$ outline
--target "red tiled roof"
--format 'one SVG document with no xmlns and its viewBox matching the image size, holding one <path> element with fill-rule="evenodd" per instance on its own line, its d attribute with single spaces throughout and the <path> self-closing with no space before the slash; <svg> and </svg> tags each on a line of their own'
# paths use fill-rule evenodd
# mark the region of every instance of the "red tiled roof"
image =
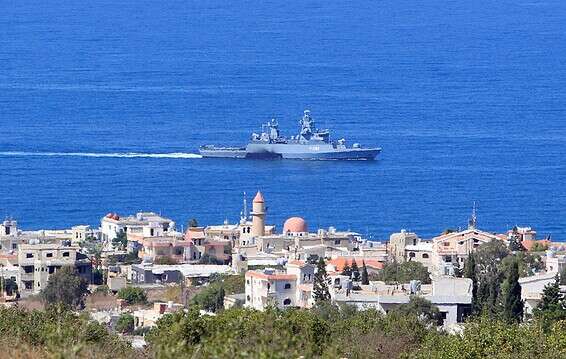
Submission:
<svg viewBox="0 0 566 359">
<path fill-rule="evenodd" d="M 253 271 L 249 271 L 244 275 L 247 277 L 252 277 L 261 279 L 274 280 L 297 280 L 296 275 L 288 274 L 267 274 L 259 272 Z"/>
</svg>

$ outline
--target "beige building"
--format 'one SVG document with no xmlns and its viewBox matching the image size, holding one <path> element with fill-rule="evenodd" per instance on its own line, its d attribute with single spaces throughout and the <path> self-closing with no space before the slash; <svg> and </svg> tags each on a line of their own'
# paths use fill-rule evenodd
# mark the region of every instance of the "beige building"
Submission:
<svg viewBox="0 0 566 359">
<path fill-rule="evenodd" d="M 494 234 L 480 230 L 471 225 L 467 230 L 444 234 L 432 239 L 432 263 L 433 273 L 444 275 L 449 275 L 454 273 L 455 266 L 464 267 L 464 263 L 468 256 L 481 245 L 495 240 L 499 242 L 502 238 Z"/>
<path fill-rule="evenodd" d="M 23 297 L 33 294 L 38 294 L 46 285 L 51 275 L 64 266 L 71 266 L 77 269 L 78 274 L 90 283 L 91 279 L 92 267 L 90 259 L 85 255 L 79 252 L 79 247 L 64 246 L 60 244 L 23 244 L 19 246 L 18 255 L 18 261 L 20 269 L 20 280 L 18 284 L 19 291 Z"/>
</svg>

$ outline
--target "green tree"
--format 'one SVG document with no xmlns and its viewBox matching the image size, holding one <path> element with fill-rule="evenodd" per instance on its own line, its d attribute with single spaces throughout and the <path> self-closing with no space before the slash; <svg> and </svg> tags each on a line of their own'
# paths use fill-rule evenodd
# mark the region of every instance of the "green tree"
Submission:
<svg viewBox="0 0 566 359">
<path fill-rule="evenodd" d="M 533 312 L 534 316 L 542 323 L 544 327 L 548 329 L 552 323 L 558 321 L 566 319 L 566 300 L 560 290 L 560 281 L 558 275 L 555 278 L 554 282 L 547 284 L 543 291 L 541 300 Z"/>
<path fill-rule="evenodd" d="M 4 293 L 8 296 L 18 295 L 18 287 L 16 282 L 14 279 L 10 278 L 4 279 L 6 278 L 0 278 L 0 284 Z"/>
<path fill-rule="evenodd" d="M 513 227 L 511 235 L 509 241 L 509 249 L 513 252 L 515 252 L 524 251 L 525 249 L 521 243 L 520 238 L 518 231 L 518 230 L 517 226 Z"/>
<path fill-rule="evenodd" d="M 383 281 L 389 284 L 394 283 L 407 283 L 413 280 L 418 280 L 425 284 L 431 284 L 431 279 L 427 268 L 419 262 L 410 261 L 401 263 L 393 262 L 386 264 L 379 274 L 379 280 Z"/>
<path fill-rule="evenodd" d="M 161 256 L 163 257 L 158 257 L 154 262 L 155 264 L 164 265 L 174 265 L 178 264 L 178 261 L 174 258 L 170 256 Z"/>
<path fill-rule="evenodd" d="M 477 302 L 478 280 L 476 270 L 475 254 L 471 253 L 465 263 L 463 276 L 472 280 L 472 312 L 477 313 L 479 309 L 479 306 Z"/>
<path fill-rule="evenodd" d="M 477 284 L 476 304 L 477 312 L 484 312 L 492 316 L 499 316 L 503 310 L 501 291 L 501 286 L 505 277 L 503 268 L 501 263 L 510 253 L 506 245 L 501 240 L 493 240 L 483 244 L 475 251 L 474 255 Z"/>
<path fill-rule="evenodd" d="M 193 228 L 198 227 L 198 221 L 194 218 L 193 218 L 189 220 L 188 225 L 189 228 Z"/>
<path fill-rule="evenodd" d="M 122 231 L 120 231 L 112 241 L 113 246 L 121 250 L 125 250 L 125 249 L 127 246 L 127 236 L 126 232 Z"/>
<path fill-rule="evenodd" d="M 126 303 L 130 305 L 137 304 L 145 304 L 147 301 L 147 297 L 145 292 L 142 288 L 134 287 L 126 287 L 119 290 L 117 295 L 119 299 L 123 299 Z"/>
<path fill-rule="evenodd" d="M 366 265 L 365 266 L 365 261 L 363 261 L 362 264 L 361 282 L 362 285 L 369 285 L 369 277 Z"/>
<path fill-rule="evenodd" d="M 220 282 L 211 283 L 198 293 L 192 298 L 191 303 L 198 306 L 209 312 L 217 312 L 223 309 L 224 305 L 225 290 Z"/>
<path fill-rule="evenodd" d="M 320 258 L 317 264 L 316 272 L 314 276 L 313 291 L 313 296 L 316 304 L 330 302 L 331 297 L 330 296 L 328 285 L 328 276 L 326 270 L 326 265 L 324 259 Z"/>
<path fill-rule="evenodd" d="M 350 277 L 352 276 L 352 270 L 350 266 L 347 261 L 346 261 L 345 265 L 341 273 L 343 275 Z"/>
<path fill-rule="evenodd" d="M 41 292 L 41 296 L 44 302 L 51 305 L 56 304 L 62 305 L 68 308 L 81 308 L 84 304 L 84 299 L 88 291 L 88 285 L 87 281 L 79 276 L 75 268 L 68 266 L 64 266 L 51 275 L 46 286 Z"/>
<path fill-rule="evenodd" d="M 120 333 L 124 334 L 128 334 L 133 332 L 134 328 L 134 317 L 130 314 L 126 313 L 121 315 L 120 316 L 116 323 L 115 330 Z"/>
<path fill-rule="evenodd" d="M 360 279 L 360 273 L 359 268 L 354 258 L 352 261 L 351 271 L 352 269 L 352 277 L 354 281 L 358 282 Z"/>
<path fill-rule="evenodd" d="M 548 250 L 548 245 L 537 241 L 537 243 L 536 241 L 532 247 L 531 246 L 530 252 L 543 252 L 547 250 Z"/>
<path fill-rule="evenodd" d="M 559 277 L 560 285 L 566 285 L 566 265 L 561 271 Z"/>
<path fill-rule="evenodd" d="M 515 260 L 510 269 L 506 279 L 503 303 L 504 305 L 504 318 L 509 322 L 521 322 L 523 315 L 523 302 L 521 299 L 521 287 L 519 283 L 519 266 L 517 261 Z"/>
<path fill-rule="evenodd" d="M 415 315 L 421 320 L 438 325 L 443 325 L 443 319 L 438 307 L 434 306 L 431 302 L 424 298 L 417 296 L 411 296 L 409 302 L 409 303 L 400 305 L 396 310 L 400 313 L 407 315 Z"/>
</svg>

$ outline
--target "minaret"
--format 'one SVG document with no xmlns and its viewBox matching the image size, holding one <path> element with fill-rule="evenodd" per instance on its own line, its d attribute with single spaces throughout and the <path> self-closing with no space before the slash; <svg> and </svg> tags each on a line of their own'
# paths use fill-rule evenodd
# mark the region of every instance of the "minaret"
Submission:
<svg viewBox="0 0 566 359">
<path fill-rule="evenodd" d="M 240 224 L 245 225 L 248 220 L 247 205 L 246 191 L 243 194 L 243 209 L 241 213 L 240 220 Z"/>
<path fill-rule="evenodd" d="M 252 236 L 254 237 L 265 236 L 265 204 L 264 199 L 260 191 L 258 191 L 253 201 L 252 223 Z"/>
</svg>

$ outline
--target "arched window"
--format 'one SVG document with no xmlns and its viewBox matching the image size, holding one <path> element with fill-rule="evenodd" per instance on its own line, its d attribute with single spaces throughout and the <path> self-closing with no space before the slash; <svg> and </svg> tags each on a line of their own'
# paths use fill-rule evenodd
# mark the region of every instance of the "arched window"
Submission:
<svg viewBox="0 0 566 359">
<path fill-rule="evenodd" d="M 288 298 L 287 298 L 283 301 L 283 305 L 287 305 L 286 306 L 291 304 L 291 300 Z"/>
<path fill-rule="evenodd" d="M 424 259 L 428 259 L 429 258 L 429 254 L 424 253 L 423 255 L 422 253 L 422 258 Z"/>
<path fill-rule="evenodd" d="M 410 252 L 409 255 L 410 258 L 414 258 L 415 257 L 415 253 L 414 252 Z"/>
<path fill-rule="evenodd" d="M 285 289 L 291 289 L 291 284 L 289 283 L 285 283 L 284 288 Z"/>
<path fill-rule="evenodd" d="M 247 301 L 249 302 L 251 299 L 249 295 L 247 295 Z"/>
</svg>

